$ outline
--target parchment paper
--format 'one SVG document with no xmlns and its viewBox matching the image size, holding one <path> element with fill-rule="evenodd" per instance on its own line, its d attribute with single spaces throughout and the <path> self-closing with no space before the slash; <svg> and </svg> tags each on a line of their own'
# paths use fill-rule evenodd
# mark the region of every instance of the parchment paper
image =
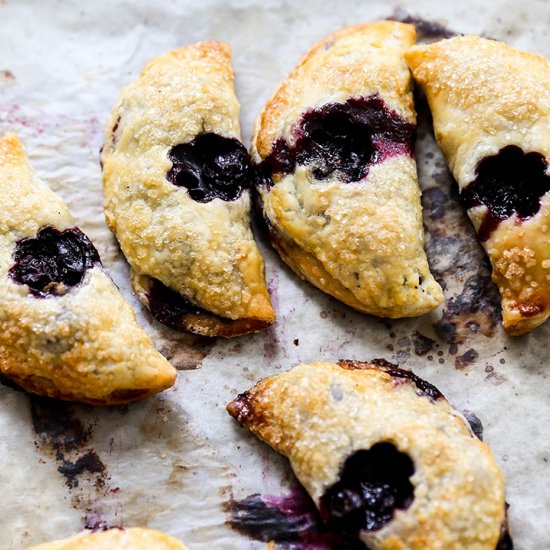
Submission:
<svg viewBox="0 0 550 550">
<path fill-rule="evenodd" d="M 382 18 L 413 16 L 442 24 L 442 28 L 420 21 L 420 28 L 437 38 L 447 29 L 502 39 L 515 46 L 550 56 L 550 9 L 546 1 L 369 1 L 162 1 L 0 0 L 0 131 L 14 130 L 20 135 L 40 176 L 66 199 L 79 224 L 98 246 L 104 265 L 136 310 L 140 322 L 153 337 L 157 346 L 180 370 L 176 386 L 162 395 L 131 406 L 106 409 L 52 402 L 0 385 L 0 548 L 17 550 L 47 540 L 68 536 L 85 527 L 137 525 L 161 529 L 183 540 L 191 549 L 224 548 L 265 548 L 268 539 L 285 548 L 338 548 L 320 533 L 310 505 L 297 488 L 286 461 L 237 426 L 224 410 L 228 401 L 266 375 L 290 368 L 299 361 L 384 358 L 409 368 L 438 387 L 457 408 L 472 410 L 483 422 L 486 438 L 506 475 L 511 524 L 517 549 L 547 548 L 550 533 L 548 475 L 550 409 L 546 361 L 550 322 L 525 337 L 506 338 L 500 327 L 498 301 L 487 264 L 468 221 L 458 203 L 445 163 L 433 140 L 427 109 L 421 101 L 418 158 L 430 263 L 445 287 L 446 304 L 434 313 L 415 320 L 387 321 L 360 315 L 297 279 L 261 239 L 271 294 L 278 317 L 276 325 L 259 334 L 226 341 L 210 341 L 178 334 L 155 323 L 130 292 L 127 266 L 103 220 L 99 153 L 104 123 L 122 85 L 132 80 L 151 57 L 181 45 L 214 37 L 232 44 L 244 140 L 248 142 L 253 122 L 263 104 L 309 46 L 340 26 Z"/>
</svg>

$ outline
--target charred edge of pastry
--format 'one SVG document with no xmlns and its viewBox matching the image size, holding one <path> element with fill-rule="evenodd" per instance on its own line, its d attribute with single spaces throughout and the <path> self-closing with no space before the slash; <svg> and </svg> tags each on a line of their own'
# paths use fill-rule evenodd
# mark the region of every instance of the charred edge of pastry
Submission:
<svg viewBox="0 0 550 550">
<path fill-rule="evenodd" d="M 66 294 L 71 288 L 81 284 L 87 271 L 97 265 L 101 265 L 101 261 L 97 250 L 91 241 L 79 228 L 75 227 L 62 230 L 50 225 L 45 225 L 38 230 L 35 237 L 29 237 L 21 239 L 15 243 L 13 254 L 14 265 L 9 270 L 9 276 L 15 283 L 28 286 L 31 294 L 37 298 L 44 298 L 50 296 L 60 296 Z"/>
<path fill-rule="evenodd" d="M 370 369 L 381 370 L 393 378 L 402 379 L 413 383 L 419 391 L 421 395 L 426 397 L 432 401 L 444 398 L 444 395 L 433 385 L 419 377 L 411 371 L 401 368 L 396 365 L 389 362 L 384 359 L 373 359 L 370 363 L 366 362 L 346 360 L 341 360 L 336 363 L 341 367 L 350 370 L 366 370 Z"/>
<path fill-rule="evenodd" d="M 37 382 L 34 375 L 26 376 L 20 376 L 10 373 L 9 375 L 3 374 L 4 377 L 19 388 L 29 393 L 48 397 L 49 398 L 72 402 L 84 403 L 96 406 L 115 405 L 121 405 L 144 399 L 161 391 L 160 387 L 139 389 L 117 389 L 104 397 L 95 399 L 79 394 L 69 394 L 58 391 L 54 384 L 46 387 L 43 379 Z M 166 387 L 161 389 L 168 389 Z"/>
<path fill-rule="evenodd" d="M 251 318 L 233 320 L 216 315 L 193 304 L 185 297 L 153 278 L 147 278 L 148 286 L 146 294 L 147 304 L 154 318 L 163 324 L 175 330 L 210 337 L 233 337 L 259 331 L 271 325 L 270 321 Z"/>
<path fill-rule="evenodd" d="M 254 396 L 251 389 L 240 394 L 226 406 L 226 411 L 242 425 L 248 425 L 255 416 L 255 412 L 253 411 L 252 402 Z"/>
</svg>

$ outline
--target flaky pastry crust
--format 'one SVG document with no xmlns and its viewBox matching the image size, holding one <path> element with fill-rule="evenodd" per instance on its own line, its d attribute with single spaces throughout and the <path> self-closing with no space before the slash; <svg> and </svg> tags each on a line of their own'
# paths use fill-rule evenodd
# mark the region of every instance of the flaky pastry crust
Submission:
<svg viewBox="0 0 550 550">
<path fill-rule="evenodd" d="M 178 187 L 168 181 L 166 175 L 173 165 L 168 156 L 171 147 L 192 141 L 199 134 L 212 132 L 224 137 L 240 139 L 239 106 L 234 90 L 229 45 L 211 41 L 177 49 L 153 59 L 144 69 L 137 80 L 123 88 L 106 127 L 102 156 L 106 218 L 134 272 L 134 289 L 142 301 L 149 306 L 144 277 L 156 279 L 211 315 L 206 319 L 187 317 L 178 329 L 210 336 L 232 336 L 261 329 L 273 323 L 275 317 L 264 280 L 264 263 L 250 229 L 250 197 L 247 189 L 236 199 L 228 202 L 218 198 L 205 203 L 195 202 L 184 187 Z M 224 318 L 218 324 L 212 316 Z"/>
<path fill-rule="evenodd" d="M 31 392 L 62 399 L 98 404 L 126 403 L 164 390 L 174 383 L 177 372 L 154 348 L 150 339 L 136 322 L 135 315 L 99 263 L 87 270 L 81 283 L 59 296 L 35 297 L 27 285 L 16 283 L 8 273 L 14 264 L 13 254 L 16 243 L 22 239 L 35 237 L 40 227 L 51 226 L 61 230 L 74 227 L 74 222 L 64 201 L 35 176 L 20 142 L 15 134 L 9 133 L 0 140 L 0 210 L 2 217 L 0 228 L 0 373 Z"/>
<path fill-rule="evenodd" d="M 318 507 L 326 490 L 339 480 L 344 461 L 358 450 L 370 450 L 376 443 L 390 443 L 413 460 L 414 472 L 410 480 L 414 488 L 414 497 L 408 509 L 394 511 L 392 519 L 378 530 L 360 532 L 361 539 L 369 548 L 389 550 L 427 550 L 439 548 L 450 550 L 495 550 L 504 519 L 504 479 L 487 445 L 474 436 L 467 422 L 434 387 L 416 378 L 404 377 L 401 369 L 351 361 L 342 361 L 337 364 L 319 362 L 299 365 L 289 371 L 267 378 L 236 398 L 227 407 L 230 414 L 262 440 L 287 457 L 297 477 Z"/>
<path fill-rule="evenodd" d="M 284 261 L 301 277 L 359 311 L 386 317 L 403 317 L 420 315 L 434 309 L 442 300 L 441 289 L 431 275 L 425 254 L 420 195 L 414 157 L 402 154 L 373 165 L 365 178 L 347 184 L 336 174 L 320 182 L 312 176 L 311 167 L 297 166 L 294 173 L 274 176 L 274 187 L 258 186 L 259 201 L 268 225 L 272 242 Z M 413 26 L 391 21 L 382 21 L 342 29 L 317 44 L 307 53 L 265 106 L 256 123 L 251 148 L 252 157 L 259 163 L 266 160 L 278 139 L 293 143 L 295 128 L 304 113 L 328 104 L 343 103 L 352 98 L 380 97 L 388 107 L 410 124 L 415 124 L 411 78 L 402 54 L 416 40 Z"/>
<path fill-rule="evenodd" d="M 159 531 L 139 528 L 115 529 L 99 532 L 84 531 L 70 538 L 46 543 L 30 547 L 28 550 L 185 550 L 185 546 L 178 540 Z"/>
<path fill-rule="evenodd" d="M 507 146 L 518 146 L 525 152 L 539 152 L 550 164 L 550 62 L 539 55 L 520 51 L 503 43 L 474 36 L 463 36 L 411 48 L 406 54 L 406 59 L 416 80 L 425 91 L 433 116 L 435 135 L 461 191 L 475 180 L 477 164 L 487 156 L 494 155 Z M 531 330 L 545 321 L 550 314 L 550 193 L 542 196 L 539 213 L 520 223 L 516 214 L 502 221 L 483 244 L 493 266 L 493 280 L 498 286 L 502 300 L 503 326 L 508 334 L 519 335 Z M 467 210 L 477 232 L 487 211 L 484 205 Z"/>
</svg>

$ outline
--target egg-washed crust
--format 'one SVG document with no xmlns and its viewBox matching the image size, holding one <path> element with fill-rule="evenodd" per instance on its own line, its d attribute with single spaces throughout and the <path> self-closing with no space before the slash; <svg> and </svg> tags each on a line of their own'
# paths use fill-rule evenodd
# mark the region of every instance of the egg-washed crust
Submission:
<svg viewBox="0 0 550 550">
<path fill-rule="evenodd" d="M 474 180 L 476 166 L 485 157 L 493 155 L 506 146 L 515 145 L 527 152 L 538 152 L 550 163 L 550 62 L 539 55 L 520 51 L 503 43 L 474 36 L 463 36 L 411 48 L 406 54 L 406 59 L 416 80 L 425 91 L 433 116 L 435 135 L 461 191 Z M 550 316 L 550 193 L 542 198 L 539 213 L 519 224 L 516 215 L 501 222 L 484 245 L 493 267 L 493 280 L 499 288 L 502 304 L 504 328 L 509 335 L 518 335 L 528 332 L 545 321 Z M 486 207 L 469 208 L 468 213 L 477 232 L 486 212 Z"/>
<path fill-rule="evenodd" d="M 360 533 L 361 540 L 371 549 L 429 550 L 433 548 L 481 550 L 495 550 L 504 520 L 504 479 L 487 445 L 475 437 L 464 417 L 449 405 L 443 396 L 421 388 L 424 382 L 409 373 L 384 364 L 380 366 L 356 361 L 343 361 L 337 364 L 320 362 L 300 365 L 286 372 L 264 379 L 229 404 L 228 412 L 258 437 L 288 458 L 295 474 L 318 506 L 325 491 L 337 481 L 344 462 L 356 451 L 369 449 L 379 442 L 389 442 L 412 459 L 416 471 L 410 479 L 414 487 L 414 498 L 407 510 L 397 510 L 391 521 L 376 531 Z"/>
<path fill-rule="evenodd" d="M 159 531 L 139 528 L 119 529 L 114 528 L 101 532 L 84 531 L 70 538 L 41 544 L 27 548 L 30 550 L 154 550 L 186 550 L 185 546 L 178 540 Z"/>
<path fill-rule="evenodd" d="M 86 271 L 82 282 L 61 296 L 34 297 L 27 285 L 16 283 L 8 273 L 13 264 L 13 253 L 16 242 L 27 237 L 35 237 L 39 228 L 50 225 L 59 229 L 74 228 L 74 222 L 64 201 L 35 176 L 20 142 L 15 134 L 9 133 L 0 140 L 0 210 L 2 217 L 0 228 L 0 374 L 31 392 L 57 398 L 96 404 L 127 403 L 161 391 L 173 385 L 177 372 L 154 348 L 150 339 L 137 323 L 133 311 L 99 264 Z"/>
<path fill-rule="evenodd" d="M 322 182 L 316 182 L 306 167 L 298 166 L 293 174 L 274 174 L 274 186 L 269 189 L 260 185 L 258 190 L 264 213 L 272 225 L 271 241 L 286 263 L 304 279 L 359 311 L 386 317 L 403 317 L 420 315 L 436 308 L 442 299 L 441 289 L 430 273 L 425 253 L 420 196 L 414 157 L 399 155 L 372 166 L 365 179 L 347 184 L 333 176 Z M 322 40 L 307 53 L 265 106 L 256 122 L 251 148 L 253 159 L 259 163 L 268 156 L 275 142 L 281 138 L 293 143 L 293 130 L 305 112 L 327 104 L 344 103 L 350 98 L 378 96 L 407 123 L 415 124 L 411 76 L 404 61 L 403 52 L 416 41 L 414 26 L 390 21 L 382 21 L 342 29 Z"/>
<path fill-rule="evenodd" d="M 156 279 L 211 315 L 188 317 L 181 330 L 211 336 L 232 336 L 262 329 L 274 322 L 275 316 L 266 287 L 264 263 L 250 228 L 250 196 L 246 188 L 236 200 L 228 202 L 220 199 L 199 203 L 190 198 L 187 189 L 173 185 L 165 178 L 172 165 L 167 155 L 172 147 L 192 141 L 199 134 L 212 132 L 225 137 L 240 140 L 239 105 L 235 95 L 229 45 L 213 41 L 186 46 L 156 57 L 145 67 L 137 80 L 123 88 L 106 127 L 102 159 L 106 219 L 130 265 L 141 281 L 146 277 Z M 133 288 L 148 307 L 150 302 L 138 288 Z"/>
</svg>

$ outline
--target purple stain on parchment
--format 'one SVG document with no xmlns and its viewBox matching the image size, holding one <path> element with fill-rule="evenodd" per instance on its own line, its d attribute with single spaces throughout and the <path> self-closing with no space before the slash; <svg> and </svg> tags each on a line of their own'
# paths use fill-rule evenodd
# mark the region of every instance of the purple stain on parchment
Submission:
<svg viewBox="0 0 550 550">
<path fill-rule="evenodd" d="M 279 287 L 279 278 L 277 274 L 274 274 L 267 282 L 267 287 L 270 297 L 273 308 L 277 311 L 279 307 L 279 297 L 278 293 Z"/>
<path fill-rule="evenodd" d="M 88 147 L 90 143 L 99 139 L 103 131 L 103 123 L 96 117 L 79 117 L 63 114 L 57 114 L 53 115 L 41 108 L 33 107 L 32 111 L 23 111 L 20 105 L 16 104 L 7 104 L 5 105 L 0 105 L 0 122 L 4 127 L 8 127 L 18 132 L 20 128 L 30 130 L 35 136 L 47 133 L 56 133 L 72 126 L 78 131 L 81 127 L 84 138 L 81 143 L 81 147 Z"/>
<path fill-rule="evenodd" d="M 264 356 L 265 360 L 273 361 L 276 357 L 280 348 L 279 344 L 280 340 L 278 334 L 279 330 L 284 330 L 284 324 L 285 320 L 279 309 L 279 278 L 277 274 L 275 274 L 266 282 L 272 305 L 276 313 L 278 320 L 278 322 L 265 330 L 263 332 L 264 342 L 263 340 Z M 287 354 L 286 349 L 284 351 L 285 357 Z"/>
<path fill-rule="evenodd" d="M 314 504 L 309 496 L 299 484 L 295 483 L 291 488 L 290 492 L 284 495 L 266 495 L 254 494 L 240 500 L 232 500 L 225 506 L 228 514 L 227 524 L 240 533 L 254 540 L 265 542 L 273 541 L 280 548 L 296 550 L 331 550 L 335 549 L 350 550 L 364 549 L 364 545 L 358 541 L 345 538 L 342 533 L 331 530 L 329 526 L 324 524 Z"/>
</svg>

